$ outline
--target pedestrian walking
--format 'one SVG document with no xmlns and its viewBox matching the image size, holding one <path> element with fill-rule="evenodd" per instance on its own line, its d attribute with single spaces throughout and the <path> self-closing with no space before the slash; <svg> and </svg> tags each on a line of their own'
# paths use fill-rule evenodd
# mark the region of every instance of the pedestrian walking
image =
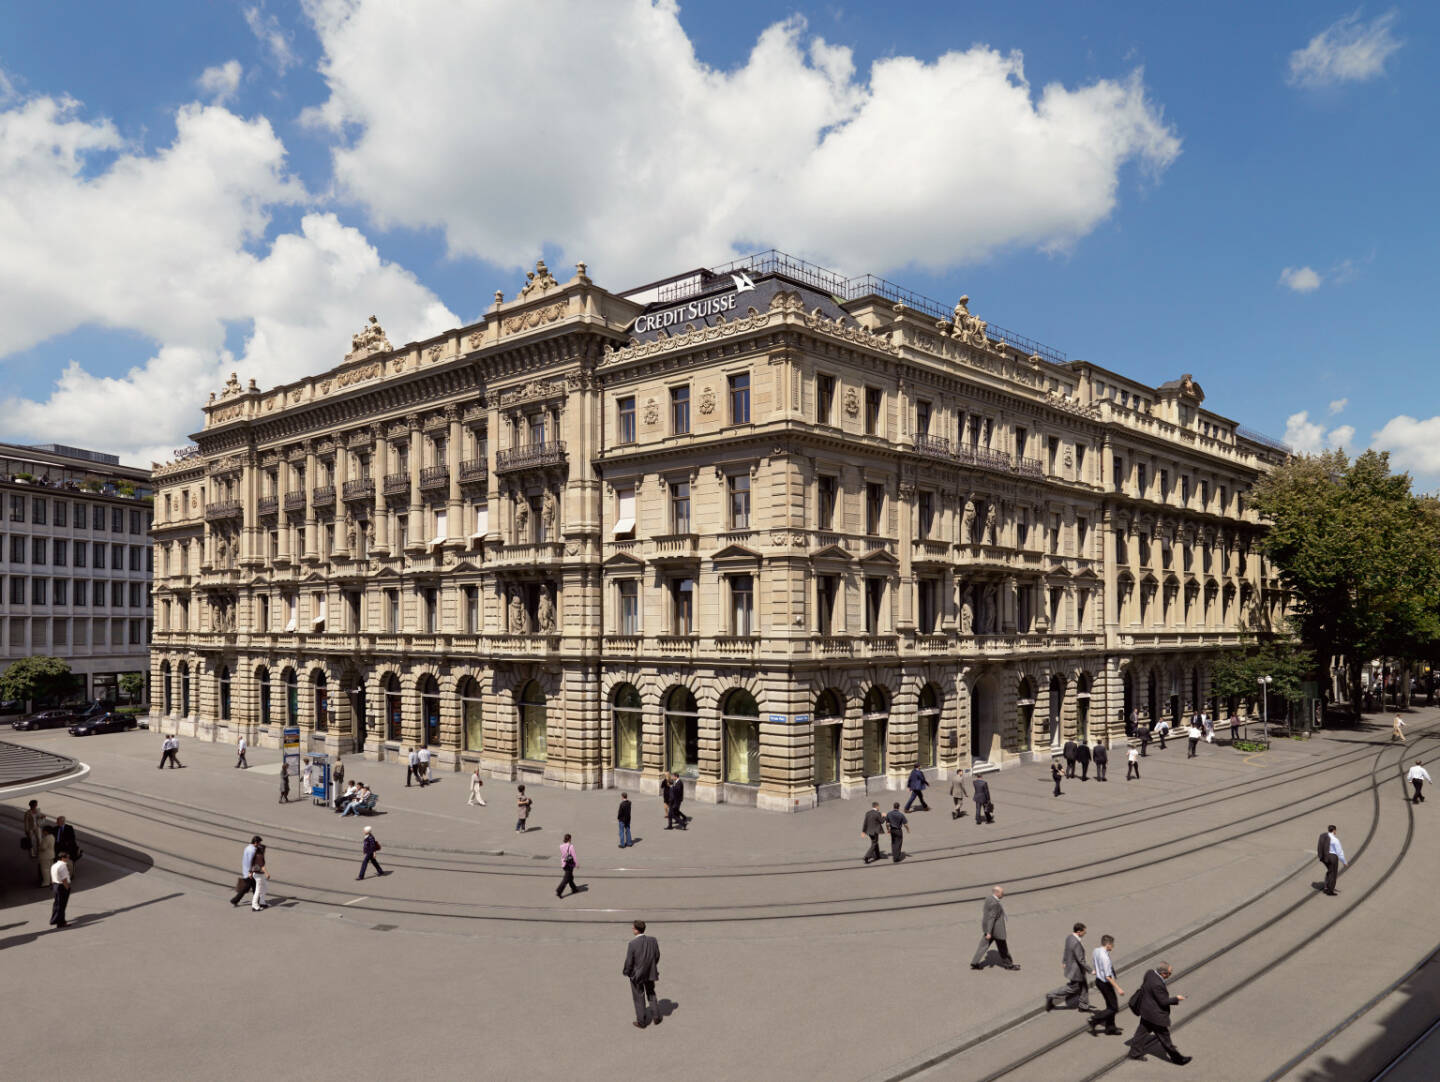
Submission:
<svg viewBox="0 0 1440 1082">
<path fill-rule="evenodd" d="M 305 758 L 302 763 L 300 795 L 302 798 L 313 791 L 313 768 L 310 758 Z M 288 773 L 288 764 L 282 763 L 282 773 Z"/>
<path fill-rule="evenodd" d="M 179 744 L 178 735 L 172 734 L 169 739 L 170 747 L 169 752 L 170 764 L 171 768 L 184 768 L 184 764 L 179 763 L 178 758 L 178 746 Z"/>
<path fill-rule="evenodd" d="M 1138 709 L 1132 708 L 1126 720 L 1126 734 L 1127 738 L 1135 738 L 1138 734 L 1139 727 L 1138 720 Z"/>
<path fill-rule="evenodd" d="M 1397 739 L 1402 743 L 1408 743 L 1404 734 L 1405 724 L 1401 717 L 1398 713 L 1394 719 L 1392 733 L 1392 742 Z"/>
<path fill-rule="evenodd" d="M 480 769 L 477 763 L 472 772 L 470 782 L 467 806 L 478 805 L 482 807 L 487 806 L 482 794 L 483 782 L 480 773 Z"/>
<path fill-rule="evenodd" d="M 340 757 L 337 754 L 332 771 L 333 791 L 337 792 L 341 791 L 345 781 L 345 769 Z"/>
<path fill-rule="evenodd" d="M 651 1019 L 652 1012 L 655 1025 L 663 1022 L 654 986 L 658 980 L 658 967 L 660 952 L 656 939 L 646 933 L 646 922 L 638 919 L 632 923 L 632 938 L 628 944 L 622 974 L 629 979 L 636 1016 L 633 1026 L 644 1029 Z"/>
<path fill-rule="evenodd" d="M 885 829 L 885 818 L 879 809 L 879 802 L 872 802 L 871 808 L 866 812 L 862 824 L 862 836 L 868 838 L 870 842 L 870 846 L 864 857 L 864 863 L 868 864 L 881 859 L 879 844 L 880 835 Z"/>
<path fill-rule="evenodd" d="M 982 917 L 982 938 L 970 964 L 972 969 L 983 969 L 991 945 L 998 951 L 1001 967 L 1010 970 L 1020 970 L 1020 966 L 1015 963 L 1008 950 L 1005 914 L 1002 902 L 1004 887 L 997 885 L 992 888 L 992 896 L 985 901 Z"/>
<path fill-rule="evenodd" d="M 1077 762 L 1081 770 L 1081 782 L 1088 781 L 1088 774 L 1091 762 L 1091 748 L 1082 740 L 1078 743 L 1076 755 Z"/>
<path fill-rule="evenodd" d="M 252 875 L 254 883 L 254 891 L 252 897 L 252 911 L 259 911 L 268 908 L 268 883 L 269 875 L 266 860 L 266 847 L 262 844 L 257 846 L 255 856 L 252 862 Z"/>
<path fill-rule="evenodd" d="M 1214 744 L 1214 720 L 1212 716 L 1205 712 L 1200 713 L 1200 720 L 1201 726 L 1204 732 L 1204 738 L 1207 743 Z"/>
<path fill-rule="evenodd" d="M 406 787 L 411 787 L 412 783 L 412 779 L 416 779 L 418 775 L 419 761 L 418 749 L 411 747 L 408 752 L 407 760 Z"/>
<path fill-rule="evenodd" d="M 1087 1012 L 1092 1010 L 1088 997 L 1087 975 L 1090 970 L 1087 963 L 1083 940 L 1086 929 L 1084 922 L 1077 922 L 1073 925 L 1072 932 L 1066 939 L 1062 952 L 1062 971 L 1067 984 L 1046 994 L 1044 1009 L 1048 1012 L 1056 1008 L 1055 1000 L 1060 999 L 1067 1008 L 1071 999 L 1076 998 L 1078 1011 Z"/>
<path fill-rule="evenodd" d="M 1148 723 L 1141 725 L 1139 732 L 1140 748 L 1140 755 L 1144 757 L 1148 757 L 1148 747 L 1151 741 L 1152 736 L 1151 729 Z"/>
<path fill-rule="evenodd" d="M 1190 1063 L 1192 1057 L 1182 1055 L 1170 1038 L 1170 1007 L 1182 1002 L 1186 997 L 1182 995 L 1170 996 L 1166 984 L 1174 972 L 1169 964 L 1162 962 L 1144 976 L 1141 988 L 1132 999 L 1132 1009 L 1141 1017 L 1137 1029 L 1130 1041 L 1131 1049 L 1128 1059 L 1144 1059 L 1150 1039 L 1157 1041 L 1169 1059 L 1178 1065 Z"/>
<path fill-rule="evenodd" d="M 910 773 L 906 784 L 910 794 L 904 810 L 908 812 L 916 800 L 919 800 L 922 812 L 930 810 L 924 796 L 924 790 L 929 784 L 918 761 Z"/>
<path fill-rule="evenodd" d="M 248 769 L 247 752 L 247 743 L 243 734 L 237 738 L 236 748 L 237 750 L 237 759 L 236 768 L 241 768 Z"/>
<path fill-rule="evenodd" d="M 23 832 L 27 843 L 26 847 L 30 852 L 32 859 L 36 857 L 38 851 L 41 829 L 44 824 L 45 815 L 39 810 L 37 799 L 30 799 L 23 820 Z"/>
<path fill-rule="evenodd" d="M 1136 779 L 1140 778 L 1140 768 L 1139 759 L 1142 751 L 1130 746 L 1127 753 L 1127 773 L 1126 780 Z"/>
<path fill-rule="evenodd" d="M 886 826 L 890 835 L 892 862 L 899 862 L 905 857 L 902 851 L 904 834 L 908 829 L 908 820 L 900 809 L 900 804 L 897 800 L 893 805 L 892 811 L 886 814 Z"/>
<path fill-rule="evenodd" d="M 683 813 L 682 808 L 685 792 L 683 780 L 678 775 L 672 775 L 668 792 L 667 821 L 666 830 L 671 829 L 673 824 L 679 829 L 684 830 L 688 828 L 689 818 Z"/>
<path fill-rule="evenodd" d="M 517 814 L 516 831 L 523 833 L 527 831 L 527 822 L 533 803 L 532 799 L 526 795 L 525 786 L 520 784 L 517 788 Z"/>
<path fill-rule="evenodd" d="M 48 887 L 53 884 L 51 871 L 56 858 L 55 835 L 55 829 L 53 825 L 46 825 L 41 828 L 38 846 L 38 856 L 37 860 L 41 886 Z"/>
<path fill-rule="evenodd" d="M 377 875 L 382 877 L 387 874 L 381 867 L 375 855 L 382 849 L 381 845 L 373 835 L 371 826 L 363 826 L 363 837 L 362 846 L 363 856 L 361 868 L 356 880 L 363 880 L 368 866 L 373 865 Z"/>
<path fill-rule="evenodd" d="M 1171 730 L 1170 723 L 1168 719 L 1162 716 L 1156 730 L 1158 737 L 1160 750 L 1166 750 L 1166 740 Z"/>
<path fill-rule="evenodd" d="M 1324 884 L 1324 893 L 1333 896 L 1339 892 L 1335 889 L 1340 866 L 1347 863 L 1340 841 L 1336 832 L 1336 828 L 1333 824 L 1328 827 L 1327 832 L 1319 836 L 1317 843 L 1317 857 L 1326 869 Z"/>
<path fill-rule="evenodd" d="M 977 825 L 982 823 L 993 824 L 994 820 L 993 814 L 994 806 L 991 800 L 987 781 L 982 777 L 974 777 L 973 782 L 973 797 L 975 804 L 975 821 Z"/>
<path fill-rule="evenodd" d="M 560 849 L 562 863 L 563 877 L 556 891 L 557 898 L 563 898 L 565 887 L 569 886 L 572 894 L 579 892 L 574 879 L 574 871 L 577 865 L 576 855 L 571 839 L 571 834 L 565 833 Z"/>
<path fill-rule="evenodd" d="M 162 739 L 162 755 L 156 769 L 163 769 L 170 760 L 172 752 L 171 745 L 171 738 L 165 735 Z"/>
<path fill-rule="evenodd" d="M 281 789 L 278 803 L 283 804 L 289 802 L 291 788 L 287 764 L 282 762 L 280 775 Z"/>
<path fill-rule="evenodd" d="M 963 802 L 968 795 L 965 783 L 963 769 L 958 769 L 951 782 L 950 789 L 953 804 L 952 819 L 961 819 L 964 814 Z"/>
<path fill-rule="evenodd" d="M 1198 723 L 1192 722 L 1187 732 L 1188 742 L 1187 758 L 1195 758 L 1197 752 L 1198 744 L 1203 737 L 1203 730 Z"/>
<path fill-rule="evenodd" d="M 75 830 L 66 820 L 65 816 L 57 816 L 55 822 L 55 847 L 57 854 L 64 854 L 69 856 L 73 865 L 80 859 L 81 855 Z"/>
<path fill-rule="evenodd" d="M 668 825 L 669 819 L 671 776 L 668 771 L 662 774 L 659 792 L 662 805 L 662 812 Z"/>
<path fill-rule="evenodd" d="M 1240 721 L 1237 713 L 1232 711 L 1228 720 L 1232 745 L 1239 739 L 1240 727 Z"/>
<path fill-rule="evenodd" d="M 1108 763 L 1108 749 L 1104 743 L 1097 741 L 1091 753 L 1093 758 L 1098 782 L 1104 782 L 1108 780 L 1106 775 Z"/>
<path fill-rule="evenodd" d="M 1412 804 L 1424 802 L 1425 798 L 1422 791 L 1424 784 L 1431 781 L 1430 776 L 1424 767 L 1421 760 L 1416 760 L 1414 764 L 1408 771 L 1407 777 L 1413 789 Z"/>
<path fill-rule="evenodd" d="M 71 890 L 71 860 L 69 854 L 63 852 L 53 863 L 50 869 L 53 895 L 52 913 L 49 924 L 57 928 L 67 927 L 66 910 Z"/>
<path fill-rule="evenodd" d="M 619 848 L 625 848 L 633 845 L 631 829 L 632 806 L 627 792 L 622 792 L 622 797 L 617 810 L 617 819 L 619 842 Z"/>
<path fill-rule="evenodd" d="M 252 892 L 255 888 L 253 865 L 258 848 L 262 845 L 262 839 L 259 835 L 255 835 L 243 850 L 239 877 L 237 880 L 235 893 L 231 900 L 232 907 L 238 906 L 245 894 Z"/>
<path fill-rule="evenodd" d="M 430 783 L 429 774 L 429 769 L 431 758 L 431 750 L 427 744 L 418 748 L 418 777 L 421 787 L 425 787 Z"/>
<path fill-rule="evenodd" d="M 1065 777 L 1074 779 L 1077 764 L 1078 746 L 1074 739 L 1068 739 L 1063 746 L 1062 753 L 1065 763 Z"/>
<path fill-rule="evenodd" d="M 1061 780 L 1065 775 L 1058 761 L 1053 759 L 1050 765 L 1050 772 L 1054 784 L 1053 791 L 1053 796 L 1058 797 L 1062 795 L 1061 784 Z"/>
<path fill-rule="evenodd" d="M 1099 946 L 1093 951 L 1093 969 L 1095 986 L 1104 999 L 1105 1009 L 1092 1013 L 1088 1022 L 1090 1033 L 1094 1034 L 1099 1026 L 1104 1025 L 1103 1033 L 1107 1035 L 1118 1035 L 1123 1032 L 1115 1024 L 1120 996 L 1125 995 L 1118 983 L 1111 957 L 1115 941 L 1112 935 L 1102 935 Z"/>
</svg>

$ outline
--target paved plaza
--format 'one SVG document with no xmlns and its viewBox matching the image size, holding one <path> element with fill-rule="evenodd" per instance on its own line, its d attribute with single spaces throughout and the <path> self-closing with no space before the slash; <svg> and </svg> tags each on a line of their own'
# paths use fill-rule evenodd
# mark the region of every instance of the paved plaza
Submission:
<svg viewBox="0 0 1440 1082">
<path fill-rule="evenodd" d="M 317 1078 L 624 1079 L 678 1073 L 689 1079 L 1014 1080 L 1187 1078 L 1333 1080 L 1369 1078 L 1440 1015 L 1434 966 L 1418 967 L 1440 940 L 1434 917 L 1440 870 L 1431 822 L 1440 803 L 1409 804 L 1400 764 L 1440 749 L 1440 711 L 1413 712 L 1408 746 L 1390 745 L 1383 720 L 1250 755 L 1213 745 L 1187 761 L 1183 740 L 1149 751 L 1141 780 L 1126 782 L 1122 750 L 1107 783 L 1067 781 L 1056 799 L 1043 763 L 991 776 L 997 823 L 952 820 L 943 782 L 929 791 L 932 811 L 911 813 L 905 862 L 862 865 L 861 801 L 831 802 L 800 816 L 690 803 L 691 829 L 666 832 L 658 797 L 635 794 L 635 848 L 617 849 L 614 792 L 567 792 L 536 786 L 529 832 L 514 832 L 514 785 L 487 782 L 488 808 L 466 807 L 467 776 L 446 773 L 430 788 L 405 788 L 403 765 L 348 761 L 348 774 L 379 791 L 381 816 L 343 819 L 307 801 L 278 805 L 278 752 L 253 749 L 244 771 L 227 748 L 182 741 L 183 770 L 157 771 L 160 738 L 144 731 L 77 740 L 57 731 L 15 735 L 15 741 L 80 757 L 92 770 L 85 782 L 40 796 L 41 809 L 75 824 L 83 850 L 66 931 L 48 930 L 49 894 L 30 885 L 19 847 L 0 847 L 0 942 L 10 983 L 6 1078 L 223 1079 L 278 1072 Z M 1074 920 L 1088 923 L 1087 947 L 1112 933 L 1120 983 L 1128 994 L 1161 957 L 1175 966 L 1175 1041 L 1194 1063 L 1124 1063 L 1125 1037 L 1088 1037 L 1080 1014 L 1042 1012 L 1043 994 L 1061 983 L 1060 948 Z M 621 965 L 633 917 L 645 917 L 660 943 L 663 1026 L 636 1031 Z M 1005 883 L 1011 949 L 1022 970 L 970 970 L 985 895 Z M 243 845 L 254 832 L 268 843 L 273 908 L 259 913 L 228 905 Z M 1335 898 L 1320 895 L 1315 837 L 1333 821 L 1351 859 Z M 374 827 L 389 876 L 356 883 L 362 822 Z M 574 833 L 582 893 L 556 901 L 563 833 Z M 1 812 L 18 835 L 21 803 Z"/>
</svg>

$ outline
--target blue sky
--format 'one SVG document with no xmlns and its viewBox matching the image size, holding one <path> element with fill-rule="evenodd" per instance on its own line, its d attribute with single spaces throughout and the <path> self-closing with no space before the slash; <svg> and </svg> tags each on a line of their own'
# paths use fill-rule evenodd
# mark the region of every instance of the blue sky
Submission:
<svg viewBox="0 0 1440 1082">
<path fill-rule="evenodd" d="M 1066 4 L 698 4 L 324 0 L 186 4 L 152 1 L 129 10 L 101 4 L 22 5 L 9 18 L 0 55 L 0 439 L 84 443 L 148 462 L 198 426 L 198 403 L 233 369 L 266 385 L 335 364 L 372 310 L 398 343 L 476 318 L 497 288 L 512 294 L 536 255 L 563 269 L 582 257 L 599 283 L 616 289 L 753 249 L 775 246 L 852 273 L 879 273 L 948 304 L 964 291 L 980 316 L 1153 384 L 1192 372 L 1215 410 L 1303 448 L 1384 446 L 1428 488 L 1440 486 L 1440 414 L 1426 388 L 1437 337 L 1427 316 L 1436 238 L 1436 10 L 1427 6 Z"/>
</svg>

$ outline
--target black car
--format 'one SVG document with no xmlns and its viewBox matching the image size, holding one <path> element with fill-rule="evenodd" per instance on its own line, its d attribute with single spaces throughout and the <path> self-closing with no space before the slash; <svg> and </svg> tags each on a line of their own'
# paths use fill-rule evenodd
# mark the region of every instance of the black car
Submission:
<svg viewBox="0 0 1440 1082">
<path fill-rule="evenodd" d="M 92 716 L 69 727 L 69 733 L 74 736 L 85 736 L 100 733 L 120 732 L 129 729 L 137 729 L 137 722 L 134 716 L 105 713 Z"/>
<path fill-rule="evenodd" d="M 52 709 L 39 712 L 27 718 L 18 719 L 11 724 L 14 729 L 24 731 L 51 728 L 60 728 L 68 726 L 77 721 L 77 716 L 72 710 L 58 709 Z"/>
</svg>

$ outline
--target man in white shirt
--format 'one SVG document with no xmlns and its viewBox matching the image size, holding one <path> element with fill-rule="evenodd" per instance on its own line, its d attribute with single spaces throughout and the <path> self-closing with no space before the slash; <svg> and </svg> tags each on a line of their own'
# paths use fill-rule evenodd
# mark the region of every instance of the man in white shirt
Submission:
<svg viewBox="0 0 1440 1082">
<path fill-rule="evenodd" d="M 1192 722 L 1187 732 L 1188 740 L 1188 747 L 1187 758 L 1195 758 L 1198 745 L 1203 736 L 1203 730 L 1197 722 Z"/>
<path fill-rule="evenodd" d="M 428 773 L 431 755 L 430 747 L 426 746 L 422 746 L 418 752 L 419 768 L 418 775 L 421 787 L 428 785 Z"/>
<path fill-rule="evenodd" d="M 49 924 L 58 928 L 67 927 L 66 910 L 71 890 L 71 866 L 69 854 L 62 852 L 51 867 L 51 876 L 53 887 L 53 899 L 52 914 Z"/>
<path fill-rule="evenodd" d="M 1119 1008 L 1119 998 L 1125 994 L 1118 984 L 1110 955 L 1114 945 L 1114 937 L 1103 934 L 1099 946 L 1093 950 L 1094 984 L 1105 1000 L 1105 1009 L 1091 1014 L 1088 1023 L 1092 1035 L 1100 1025 L 1104 1025 L 1103 1033 L 1110 1035 L 1122 1034 L 1122 1030 L 1115 1026 L 1115 1018 Z"/>
<path fill-rule="evenodd" d="M 253 866 L 258 846 L 262 844 L 261 836 L 252 836 L 250 844 L 245 847 L 242 856 L 240 875 L 237 885 L 237 891 L 231 901 L 232 906 L 237 906 L 244 896 L 255 889 Z"/>
<path fill-rule="evenodd" d="M 1422 791 L 1424 783 L 1432 781 L 1430 776 L 1424 767 L 1422 761 L 1417 760 L 1407 773 L 1407 777 L 1413 788 L 1412 804 L 1426 801 Z"/>
<path fill-rule="evenodd" d="M 419 774 L 419 755 L 417 749 L 413 747 L 409 750 L 408 757 L 408 762 L 406 780 L 406 787 L 410 787 L 412 783 L 412 778 L 418 778 Z"/>
<path fill-rule="evenodd" d="M 1341 844 L 1336 833 L 1336 828 L 1333 824 L 1328 827 L 1327 832 L 1319 836 L 1317 843 L 1317 857 L 1326 868 L 1324 887 L 1324 893 L 1332 896 L 1338 893 L 1335 888 L 1340 865 L 1347 863 Z"/>
<path fill-rule="evenodd" d="M 1139 762 L 1140 752 L 1138 748 L 1132 746 L 1128 749 L 1127 758 L 1127 781 L 1133 778 L 1140 779 L 1140 766 Z"/>
<path fill-rule="evenodd" d="M 245 737 L 242 735 L 237 738 L 237 759 L 236 768 L 244 768 L 248 769 L 248 763 L 246 758 L 247 744 Z"/>
</svg>

